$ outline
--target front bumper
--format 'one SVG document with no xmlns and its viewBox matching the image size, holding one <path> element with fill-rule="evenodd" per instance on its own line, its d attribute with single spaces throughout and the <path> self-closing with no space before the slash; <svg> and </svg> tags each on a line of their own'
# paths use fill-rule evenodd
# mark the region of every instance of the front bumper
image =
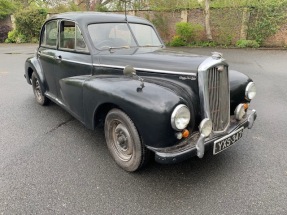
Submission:
<svg viewBox="0 0 287 215">
<path fill-rule="evenodd" d="M 166 164 L 171 163 L 176 163 L 190 158 L 196 156 L 202 158 L 206 150 L 212 149 L 215 141 L 228 135 L 234 131 L 242 127 L 251 129 L 257 117 L 256 110 L 248 110 L 246 115 L 241 121 L 237 121 L 232 115 L 230 125 L 227 131 L 223 135 L 213 136 L 206 138 L 198 133 L 200 132 L 195 133 L 188 138 L 177 145 L 172 147 L 160 149 L 156 148 L 148 148 L 155 152 L 155 159 L 157 162 Z"/>
</svg>

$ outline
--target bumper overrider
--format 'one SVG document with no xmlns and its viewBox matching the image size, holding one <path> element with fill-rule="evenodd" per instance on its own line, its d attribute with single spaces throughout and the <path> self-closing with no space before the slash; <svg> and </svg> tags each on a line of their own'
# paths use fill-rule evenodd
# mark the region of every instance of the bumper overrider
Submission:
<svg viewBox="0 0 287 215">
<path fill-rule="evenodd" d="M 171 147 L 158 149 L 158 148 L 148 148 L 155 152 L 155 159 L 157 162 L 166 164 L 171 163 L 176 163 L 190 158 L 196 156 L 202 158 L 207 150 L 214 149 L 214 143 L 226 138 L 239 131 L 242 133 L 245 128 L 251 129 L 256 119 L 257 115 L 256 110 L 248 110 L 246 114 L 243 119 L 239 121 L 235 119 L 235 116 L 231 116 L 230 123 L 229 127 L 225 133 L 220 135 L 212 135 L 206 138 L 206 137 L 198 132 L 191 135 L 191 136 L 175 146 Z M 227 148 L 232 145 L 228 145 Z"/>
</svg>

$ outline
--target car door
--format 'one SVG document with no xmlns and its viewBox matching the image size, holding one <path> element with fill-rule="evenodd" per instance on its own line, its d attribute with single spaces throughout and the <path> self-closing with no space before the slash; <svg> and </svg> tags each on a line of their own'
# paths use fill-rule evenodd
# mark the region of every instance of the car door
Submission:
<svg viewBox="0 0 287 215">
<path fill-rule="evenodd" d="M 83 94 L 82 87 L 85 80 L 91 76 L 92 72 L 92 58 L 90 53 L 79 28 L 75 22 L 63 20 L 59 24 L 60 29 L 59 40 L 59 47 L 56 53 L 57 62 L 55 65 L 56 69 L 55 70 L 57 74 L 55 77 L 56 79 L 57 91 L 58 99 L 81 120 L 83 117 Z"/>
<path fill-rule="evenodd" d="M 44 74 L 46 83 L 44 83 L 46 86 L 46 91 L 50 96 L 55 97 L 57 96 L 57 87 L 55 82 L 55 78 L 56 74 L 55 65 L 57 62 L 56 58 L 58 39 L 58 22 L 57 20 L 53 20 L 48 22 L 47 22 L 42 29 L 41 34 L 41 42 L 37 54 L 39 60 Z"/>
</svg>

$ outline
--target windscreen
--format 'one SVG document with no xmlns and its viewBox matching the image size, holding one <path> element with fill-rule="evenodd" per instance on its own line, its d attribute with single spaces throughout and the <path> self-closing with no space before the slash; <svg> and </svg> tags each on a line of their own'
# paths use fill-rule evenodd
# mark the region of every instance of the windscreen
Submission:
<svg viewBox="0 0 287 215">
<path fill-rule="evenodd" d="M 94 45 L 97 49 L 101 50 L 109 48 L 126 47 L 149 46 L 160 46 L 162 45 L 157 35 L 152 27 L 148 25 L 138 24 L 132 23 L 128 25 L 127 23 L 101 23 L 97 24 L 92 24 L 88 26 L 88 30 L 91 38 Z"/>
</svg>

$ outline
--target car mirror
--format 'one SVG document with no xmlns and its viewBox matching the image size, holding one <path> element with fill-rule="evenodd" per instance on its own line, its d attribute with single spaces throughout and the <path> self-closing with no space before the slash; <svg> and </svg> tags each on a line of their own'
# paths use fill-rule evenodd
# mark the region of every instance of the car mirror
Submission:
<svg viewBox="0 0 287 215">
<path fill-rule="evenodd" d="M 136 73 L 136 70 L 134 69 L 135 68 L 129 65 L 125 66 L 125 67 L 123 71 L 123 74 L 130 77 L 136 77 L 141 83 L 140 88 L 137 88 L 137 92 L 141 92 L 144 87 L 144 82 L 143 78 L 139 77 Z"/>
</svg>

